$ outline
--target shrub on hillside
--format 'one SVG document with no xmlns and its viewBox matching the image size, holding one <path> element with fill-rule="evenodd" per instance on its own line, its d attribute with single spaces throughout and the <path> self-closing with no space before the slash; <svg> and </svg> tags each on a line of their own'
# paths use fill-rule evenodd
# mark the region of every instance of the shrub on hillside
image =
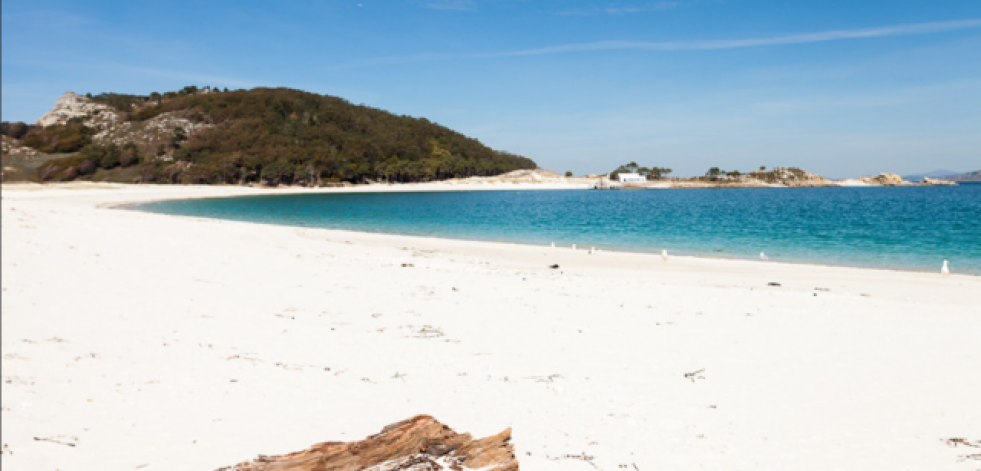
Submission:
<svg viewBox="0 0 981 471">
<path fill-rule="evenodd" d="M 5 135 L 14 139 L 21 139 L 27 134 L 31 127 L 25 123 L 21 122 L 15 122 L 11 123 L 5 121 L 0 124 L 0 134 Z"/>
<path fill-rule="evenodd" d="M 66 181 L 73 180 L 78 177 L 94 173 L 97 167 L 89 158 L 84 155 L 76 155 L 74 156 L 51 160 L 41 165 L 37 170 L 38 178 L 42 181 Z"/>
<path fill-rule="evenodd" d="M 94 95 L 88 94 L 87 96 L 94 101 L 108 105 L 120 111 L 128 112 L 133 110 L 134 106 L 147 102 L 149 97 L 128 94 L 106 93 L 100 93 L 102 94 Z"/>
<path fill-rule="evenodd" d="M 47 127 L 35 126 L 31 127 L 23 139 L 23 144 L 46 153 L 67 153 L 76 152 L 91 142 L 91 137 L 95 134 L 95 130 L 86 126 L 78 121 L 70 121 L 65 125 L 52 125 Z"/>
</svg>

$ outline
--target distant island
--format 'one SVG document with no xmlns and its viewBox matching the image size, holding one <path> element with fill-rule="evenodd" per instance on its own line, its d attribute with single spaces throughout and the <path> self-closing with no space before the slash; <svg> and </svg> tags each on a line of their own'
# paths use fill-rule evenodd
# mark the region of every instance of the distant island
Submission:
<svg viewBox="0 0 981 471">
<path fill-rule="evenodd" d="M 968 172 L 961 174 L 953 175 L 941 178 L 944 180 L 958 182 L 981 182 L 981 170 L 977 170 L 972 172 Z"/>
<path fill-rule="evenodd" d="M 179 91 L 145 96 L 108 93 L 82 96 L 68 91 L 36 124 L 3 123 L 3 181 L 53 182 L 79 179 L 131 183 L 253 184 L 321 186 L 345 183 L 436 181 L 451 178 L 496 175 L 519 169 L 537 169 L 537 163 L 520 155 L 491 149 L 476 140 L 422 118 L 399 116 L 379 109 L 351 104 L 341 98 L 282 88 L 261 88 L 233 91 L 188 86 Z"/>
<path fill-rule="evenodd" d="M 743 173 L 735 171 L 723 172 L 716 168 L 710 169 L 704 176 L 684 178 L 667 177 L 671 169 L 662 169 L 658 172 L 646 172 L 642 166 L 635 172 L 614 171 L 608 174 L 593 174 L 582 176 L 573 176 L 569 171 L 564 175 L 542 169 L 518 170 L 500 175 L 447 180 L 443 183 L 454 185 L 479 185 L 532 184 L 549 185 L 553 188 L 634 189 L 737 188 L 843 187 L 936 186 L 957 186 L 956 182 L 933 179 L 917 182 L 910 182 L 895 174 L 885 173 L 873 177 L 839 180 L 831 180 L 795 167 L 778 167 L 771 169 L 761 169 Z M 626 166 L 628 171 L 635 163 Z"/>
<path fill-rule="evenodd" d="M 934 170 L 934 171 L 918 174 L 904 175 L 903 178 L 910 181 L 917 182 L 924 180 L 926 178 L 958 182 L 972 182 L 981 181 L 981 170 L 977 170 L 972 172 L 964 172 L 964 173 L 947 170 Z"/>
<path fill-rule="evenodd" d="M 957 185 L 953 181 L 925 178 L 920 182 L 907 181 L 897 174 L 885 173 L 870 177 L 840 180 L 831 180 L 795 167 L 777 167 L 770 169 L 763 167 L 748 172 L 728 171 L 715 167 L 708 169 L 703 176 L 687 178 L 670 178 L 666 176 L 674 171 L 668 168 L 639 166 L 635 161 L 618 167 L 607 175 L 593 175 L 598 179 L 594 188 L 715 188 L 719 187 L 738 188 L 781 187 L 835 187 L 882 186 L 938 186 Z"/>
<path fill-rule="evenodd" d="M 632 161 L 608 173 L 574 177 L 570 171 L 562 175 L 544 170 L 529 158 L 489 148 L 476 140 L 422 118 L 403 116 L 361 105 L 354 105 L 341 98 L 282 88 L 261 88 L 231 91 L 190 85 L 178 91 L 140 95 L 108 93 L 81 95 L 67 91 L 36 124 L 2 122 L 0 129 L 3 156 L 2 182 L 58 182 L 80 180 L 126 183 L 215 184 L 322 187 L 358 184 L 389 184 L 445 181 L 451 183 L 542 183 L 595 188 L 679 188 L 955 185 L 954 181 L 981 181 L 981 171 L 939 178 L 917 175 L 918 183 L 888 172 L 872 177 L 834 181 L 792 166 L 739 172 L 712 167 L 701 177 L 673 178 L 671 168 L 642 166 Z"/>
</svg>

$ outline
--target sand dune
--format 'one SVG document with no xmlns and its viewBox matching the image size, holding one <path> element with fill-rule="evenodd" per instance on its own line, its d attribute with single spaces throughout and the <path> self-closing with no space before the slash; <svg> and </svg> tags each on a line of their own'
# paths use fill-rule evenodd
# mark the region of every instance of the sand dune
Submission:
<svg viewBox="0 0 981 471">
<path fill-rule="evenodd" d="M 2 463 L 4 470 L 210 470 L 269 454 L 298 451 L 320 441 L 357 441 L 391 423 L 424 413 L 482 438 L 510 427 L 522 469 L 603 470 L 712 469 L 745 470 L 973 470 L 981 466 L 981 418 L 980 277 L 736 261 L 634 255 L 282 227 L 149 214 L 111 208 L 121 202 L 255 193 L 261 190 L 226 187 L 86 186 L 33 188 L 5 185 L 2 192 Z"/>
</svg>

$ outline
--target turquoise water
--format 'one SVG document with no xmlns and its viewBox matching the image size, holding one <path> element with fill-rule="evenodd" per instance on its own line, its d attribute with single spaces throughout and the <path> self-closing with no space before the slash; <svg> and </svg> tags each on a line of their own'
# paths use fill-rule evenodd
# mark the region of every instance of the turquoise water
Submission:
<svg viewBox="0 0 981 471">
<path fill-rule="evenodd" d="M 283 225 L 514 243 L 572 245 L 633 252 L 659 252 L 728 258 L 756 259 L 762 251 L 773 261 L 800 262 L 846 266 L 938 271 L 944 259 L 949 260 L 953 272 L 981 274 L 981 184 L 965 184 L 955 187 L 714 189 L 603 191 L 583 190 L 328 194 L 300 194 L 159 202 L 136 206 L 143 211 Z"/>
</svg>

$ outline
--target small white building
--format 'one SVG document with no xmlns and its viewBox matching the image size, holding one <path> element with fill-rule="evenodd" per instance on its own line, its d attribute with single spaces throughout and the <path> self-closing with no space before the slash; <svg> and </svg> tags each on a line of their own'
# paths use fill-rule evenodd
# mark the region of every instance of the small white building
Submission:
<svg viewBox="0 0 981 471">
<path fill-rule="evenodd" d="M 623 183 L 630 182 L 646 182 L 646 177 L 637 173 L 619 173 L 618 176 L 619 182 Z"/>
</svg>

